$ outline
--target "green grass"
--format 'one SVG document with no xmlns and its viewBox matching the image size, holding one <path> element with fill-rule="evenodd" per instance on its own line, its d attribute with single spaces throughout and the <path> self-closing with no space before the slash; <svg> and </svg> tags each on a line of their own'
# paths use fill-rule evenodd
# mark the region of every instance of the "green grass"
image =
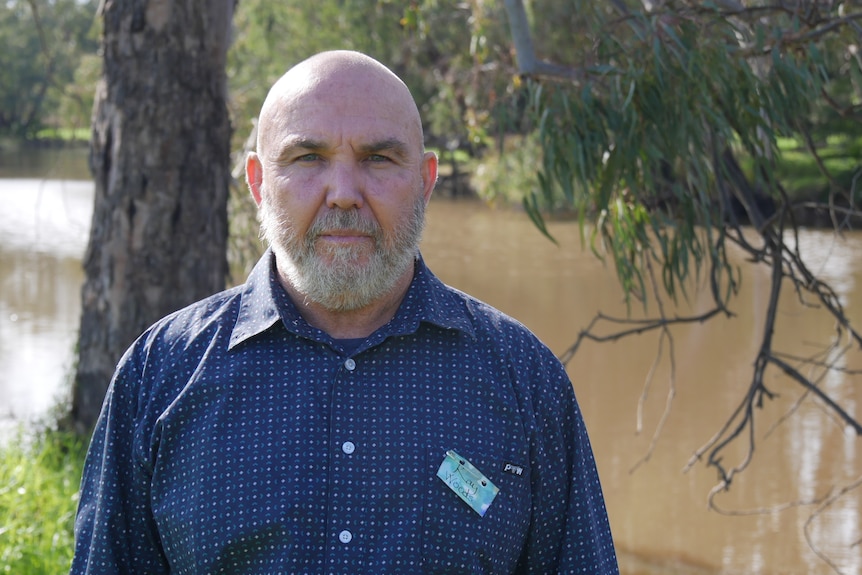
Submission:
<svg viewBox="0 0 862 575">
<path fill-rule="evenodd" d="M 821 173 L 816 161 L 800 140 L 793 138 L 778 138 L 780 154 L 777 164 L 776 174 L 785 186 L 792 200 L 816 199 L 823 200 L 829 189 L 829 182 Z M 854 178 L 862 167 L 862 135 L 843 133 L 829 135 L 824 138 L 825 143 L 818 152 L 826 168 L 838 184 L 846 189 L 850 189 Z"/>
<path fill-rule="evenodd" d="M 73 553 L 73 527 L 86 444 L 84 440 L 67 433 L 46 430 L 33 438 L 18 438 L 0 447 L 0 573 L 44 575 L 67 573 Z"/>
<path fill-rule="evenodd" d="M 54 140 L 68 142 L 85 142 L 89 141 L 91 134 L 91 128 L 88 126 L 81 128 L 46 128 L 37 132 L 36 137 L 37 140 Z"/>
</svg>

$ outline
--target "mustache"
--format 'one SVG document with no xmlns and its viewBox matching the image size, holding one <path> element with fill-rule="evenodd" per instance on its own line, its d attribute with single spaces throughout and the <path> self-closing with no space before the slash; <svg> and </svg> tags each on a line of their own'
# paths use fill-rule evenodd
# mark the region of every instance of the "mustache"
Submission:
<svg viewBox="0 0 862 575">
<path fill-rule="evenodd" d="M 315 220 L 307 232 L 307 238 L 311 240 L 315 239 L 325 233 L 335 231 L 354 231 L 371 236 L 376 239 L 382 239 L 382 230 L 379 224 L 375 220 L 363 216 L 356 210 L 344 210 L 336 208 L 324 213 Z"/>
</svg>

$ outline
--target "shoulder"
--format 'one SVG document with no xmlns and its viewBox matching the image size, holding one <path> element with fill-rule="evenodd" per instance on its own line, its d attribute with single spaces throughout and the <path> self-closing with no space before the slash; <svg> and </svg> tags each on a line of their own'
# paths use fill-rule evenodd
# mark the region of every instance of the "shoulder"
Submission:
<svg viewBox="0 0 862 575">
<path fill-rule="evenodd" d="M 168 343 L 192 339 L 201 334 L 225 326 L 232 328 L 238 313 L 242 294 L 243 286 L 238 286 L 213 295 L 189 305 L 166 316 L 158 321 L 146 331 L 142 337 L 144 341 L 151 342 L 158 340 Z"/>
<path fill-rule="evenodd" d="M 551 372 L 558 374 L 564 374 L 563 366 L 547 345 L 538 338 L 531 330 L 518 320 L 485 302 L 456 288 L 439 283 L 440 297 L 446 298 L 449 304 L 461 309 L 474 333 L 477 344 L 487 351 L 493 351 L 501 356 L 514 367 L 520 370 Z"/>
<path fill-rule="evenodd" d="M 127 350 L 119 362 L 111 382 L 106 400 L 114 403 L 114 417 L 129 417 L 146 422 L 151 427 L 155 419 L 173 401 L 204 357 L 224 357 L 241 298 L 241 288 L 232 288 L 201 300 L 160 319 L 141 335 Z"/>
<path fill-rule="evenodd" d="M 242 285 L 218 293 L 189 305 L 162 318 L 149 327 L 129 348 L 120 363 L 121 368 L 126 364 L 131 364 L 141 369 L 147 364 L 155 362 L 167 364 L 176 360 L 177 354 L 186 355 L 197 347 L 207 348 L 215 339 L 223 337 L 227 340 L 236 321 L 242 293 Z"/>
<path fill-rule="evenodd" d="M 512 343 L 525 343 L 547 348 L 532 331 L 521 322 L 504 312 L 481 300 L 456 288 L 440 283 L 439 286 L 449 301 L 463 310 L 466 314 L 472 326 L 482 335 L 491 336 L 496 339 L 502 336 Z"/>
<path fill-rule="evenodd" d="M 574 438 L 583 424 L 573 386 L 565 367 L 552 350 L 521 322 L 489 304 L 459 290 L 444 285 L 445 292 L 440 292 L 451 304 L 460 306 L 474 333 L 473 343 L 468 352 L 482 358 L 482 362 L 491 369 L 493 383 L 503 394 L 513 398 L 526 434 L 538 442 L 551 442 L 542 448 L 548 453 L 556 453 L 560 446 L 556 442 L 572 446 L 578 441 Z"/>
</svg>

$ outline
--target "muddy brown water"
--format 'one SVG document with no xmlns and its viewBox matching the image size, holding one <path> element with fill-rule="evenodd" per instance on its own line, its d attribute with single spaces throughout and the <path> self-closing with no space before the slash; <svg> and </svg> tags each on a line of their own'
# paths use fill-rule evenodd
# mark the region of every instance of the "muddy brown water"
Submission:
<svg viewBox="0 0 862 575">
<path fill-rule="evenodd" d="M 662 431 L 651 451 L 650 446 L 666 406 L 671 374 L 667 343 L 660 349 L 658 335 L 642 335 L 614 343 L 585 343 L 568 366 L 592 439 L 623 571 L 631 575 L 676 574 L 834 574 L 822 555 L 844 574 L 862 573 L 862 487 L 833 500 L 826 499 L 862 476 L 862 442 L 816 401 L 804 401 L 789 414 L 803 391 L 788 379 L 770 371 L 766 381 L 777 397 L 762 408 L 755 431 L 756 449 L 751 465 L 716 502 L 724 511 L 709 510 L 706 496 L 717 481 L 715 471 L 700 463 L 682 472 L 693 453 L 715 433 L 738 405 L 747 387 L 758 346 L 767 296 L 768 272 L 739 261 L 744 270 L 743 290 L 731 306 L 736 316 L 674 329 L 674 398 Z M 89 181 L 23 177 L 0 166 L 0 400 L 0 433 L 8 435 L 19 422 L 43 416 L 52 405 L 66 400 L 65 377 L 72 365 L 82 274 L 80 266 L 92 205 L 92 185 Z M 560 246 L 545 240 L 521 213 L 490 209 L 473 201 L 433 200 L 422 250 L 430 267 L 446 282 L 479 297 L 522 321 L 560 355 L 597 312 L 623 316 L 627 312 L 613 271 L 582 247 L 576 222 L 554 222 L 549 225 Z M 824 231 L 805 230 L 800 237 L 800 250 L 818 274 L 833 283 L 853 322 L 862 321 L 862 235 L 851 234 L 840 240 Z M 799 304 L 787 288 L 781 307 L 775 344 L 789 354 L 810 356 L 823 351 L 834 331 L 834 324 L 818 311 Z M 862 402 L 861 376 L 836 370 L 822 377 L 820 385 L 838 398 L 849 413 L 856 415 Z M 862 354 L 853 350 L 836 359 L 845 370 L 862 369 Z M 706 293 L 694 293 L 679 314 L 707 309 Z M 728 451 L 728 461 L 743 457 L 742 441 Z M 644 383 L 660 351 L 651 386 Z M 786 508 L 788 501 L 820 501 Z M 638 432 L 638 402 L 643 404 Z"/>
</svg>

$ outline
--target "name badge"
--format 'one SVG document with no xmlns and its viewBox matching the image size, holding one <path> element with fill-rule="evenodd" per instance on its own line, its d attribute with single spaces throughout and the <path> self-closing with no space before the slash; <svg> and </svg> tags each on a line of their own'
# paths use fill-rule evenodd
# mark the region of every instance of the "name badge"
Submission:
<svg viewBox="0 0 862 575">
<path fill-rule="evenodd" d="M 499 491 L 495 485 L 468 461 L 453 451 L 449 449 L 437 472 L 437 476 L 457 495 L 482 517 Z"/>
</svg>

